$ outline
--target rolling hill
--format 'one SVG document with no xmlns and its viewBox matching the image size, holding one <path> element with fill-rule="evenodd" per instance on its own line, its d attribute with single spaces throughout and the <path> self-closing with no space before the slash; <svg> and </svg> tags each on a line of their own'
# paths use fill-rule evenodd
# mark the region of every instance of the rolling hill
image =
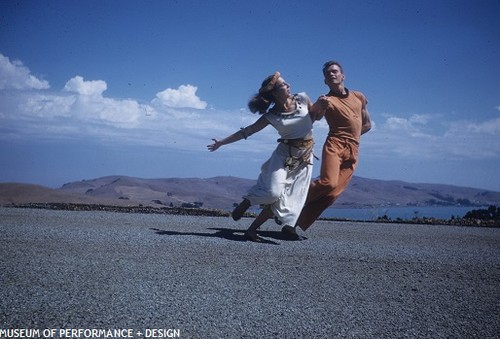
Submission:
<svg viewBox="0 0 500 339">
<path fill-rule="evenodd" d="M 68 183 L 57 190 L 37 185 L 13 183 L 0 183 L 0 205 L 14 204 L 58 202 L 123 206 L 147 206 L 198 207 L 228 210 L 232 209 L 234 204 L 240 202 L 243 195 L 256 181 L 234 177 L 194 178 L 145 179 L 123 176 L 109 176 L 95 179 Z M 335 207 L 348 207 L 352 208 L 394 206 L 473 206 L 500 205 L 500 192 L 446 185 L 408 183 L 400 181 L 386 181 L 354 177 L 349 187 L 336 203 Z"/>
</svg>

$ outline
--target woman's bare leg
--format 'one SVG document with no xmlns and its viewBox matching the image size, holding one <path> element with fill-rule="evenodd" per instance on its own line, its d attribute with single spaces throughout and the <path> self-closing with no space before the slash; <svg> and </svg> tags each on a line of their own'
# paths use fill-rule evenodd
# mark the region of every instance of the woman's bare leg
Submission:
<svg viewBox="0 0 500 339">
<path fill-rule="evenodd" d="M 262 239 L 256 233 L 257 229 L 269 219 L 273 217 L 273 214 L 269 206 L 266 206 L 252 223 L 249 227 L 245 233 L 245 237 L 249 240 L 256 241 L 262 241 Z"/>
<path fill-rule="evenodd" d="M 241 218 L 251 205 L 251 203 L 248 199 L 244 199 L 232 212 L 231 215 L 233 219 L 233 220 L 237 221 Z"/>
</svg>

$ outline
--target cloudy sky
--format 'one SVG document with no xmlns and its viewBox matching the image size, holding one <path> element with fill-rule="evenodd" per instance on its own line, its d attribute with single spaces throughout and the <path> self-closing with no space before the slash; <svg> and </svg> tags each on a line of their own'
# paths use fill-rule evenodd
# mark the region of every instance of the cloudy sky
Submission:
<svg viewBox="0 0 500 339">
<path fill-rule="evenodd" d="M 365 92 L 374 127 L 363 139 L 357 176 L 377 179 L 460 185 L 500 191 L 500 23 L 500 2 L 496 0 L 370 1 L 273 1 L 30 1 L 0 1 L 0 182 L 26 182 L 58 187 L 67 182 L 112 175 L 126 175 L 146 178 L 235 176 L 256 179 L 261 165 L 274 150 L 277 134 L 271 127 L 245 141 L 226 146 L 211 154 L 206 148 L 212 138 L 222 138 L 258 119 L 246 107 L 247 101 L 267 75 L 279 70 L 295 92 L 304 91 L 314 100 L 327 90 L 321 74 L 322 63 L 333 58 L 344 64 L 347 87 Z M 325 121 L 315 124 L 316 154 L 320 155 L 327 128 Z"/>
</svg>

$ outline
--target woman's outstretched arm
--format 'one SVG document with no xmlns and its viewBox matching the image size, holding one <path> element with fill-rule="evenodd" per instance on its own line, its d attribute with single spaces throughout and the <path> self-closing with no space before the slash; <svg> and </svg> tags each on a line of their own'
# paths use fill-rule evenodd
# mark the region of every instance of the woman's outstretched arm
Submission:
<svg viewBox="0 0 500 339">
<path fill-rule="evenodd" d="M 251 135 L 257 133 L 268 125 L 269 125 L 269 121 L 262 115 L 255 123 L 239 130 L 239 131 L 225 138 L 220 140 L 216 139 L 211 139 L 215 142 L 207 146 L 208 150 L 212 152 L 216 150 L 221 146 L 236 142 L 242 139 L 245 139 Z"/>
</svg>

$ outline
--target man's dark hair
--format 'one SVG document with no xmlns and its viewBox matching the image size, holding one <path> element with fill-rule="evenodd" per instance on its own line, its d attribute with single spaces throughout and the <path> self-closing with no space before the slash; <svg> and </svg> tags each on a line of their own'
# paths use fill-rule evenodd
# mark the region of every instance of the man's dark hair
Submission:
<svg viewBox="0 0 500 339">
<path fill-rule="evenodd" d="M 329 67 L 333 65 L 337 65 L 340 69 L 343 75 L 344 73 L 343 68 L 339 62 L 331 60 L 332 61 L 328 61 L 323 65 L 323 69 L 322 70 L 324 75 L 325 73 L 325 72 Z"/>
</svg>

